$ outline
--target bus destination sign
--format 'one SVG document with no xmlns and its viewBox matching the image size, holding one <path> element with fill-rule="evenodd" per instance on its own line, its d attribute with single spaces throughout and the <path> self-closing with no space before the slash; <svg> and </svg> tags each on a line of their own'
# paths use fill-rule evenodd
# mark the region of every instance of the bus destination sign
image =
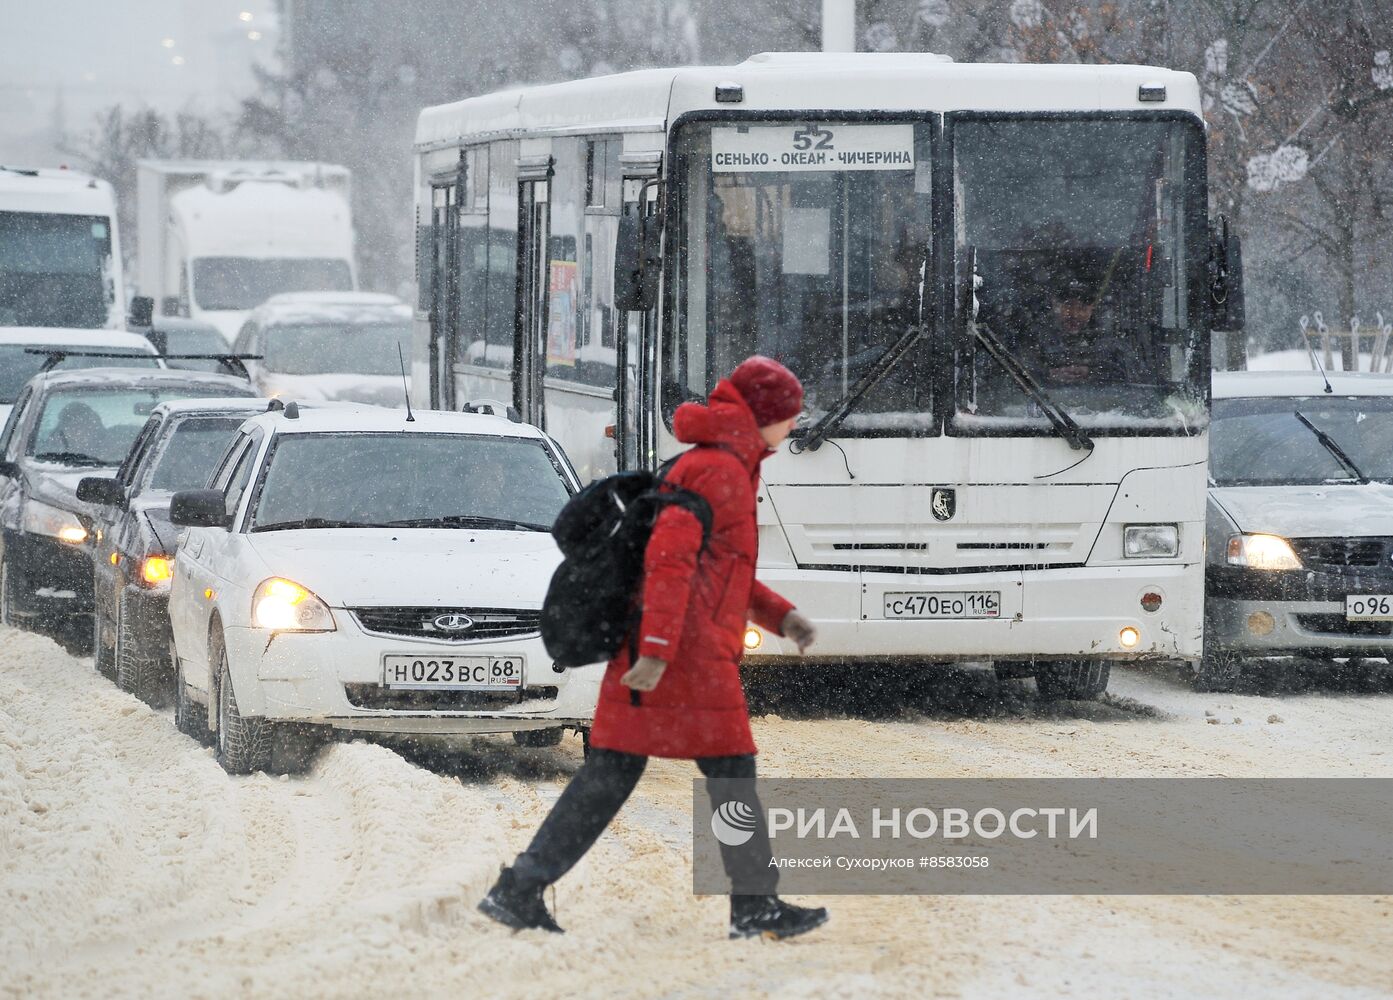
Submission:
<svg viewBox="0 0 1393 1000">
<path fill-rule="evenodd" d="M 779 171 L 912 170 L 915 165 L 913 124 L 868 125 L 805 123 L 795 125 L 718 127 L 712 129 L 712 169 L 715 173 Z"/>
</svg>

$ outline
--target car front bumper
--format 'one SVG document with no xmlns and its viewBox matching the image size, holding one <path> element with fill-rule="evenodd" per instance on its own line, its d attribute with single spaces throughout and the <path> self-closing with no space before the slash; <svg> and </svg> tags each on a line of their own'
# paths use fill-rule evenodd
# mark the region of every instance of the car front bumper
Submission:
<svg viewBox="0 0 1393 1000">
<path fill-rule="evenodd" d="M 604 665 L 556 671 L 538 636 L 454 644 L 366 633 L 347 610 L 334 608 L 337 631 L 324 633 L 272 633 L 260 628 L 226 628 L 228 657 L 239 708 L 246 715 L 326 725 L 339 730 L 388 735 L 456 735 L 511 732 L 562 726 L 588 727 L 592 721 Z M 418 656 L 519 655 L 525 658 L 521 691 L 485 692 L 417 692 L 383 688 L 383 656 L 390 654 Z"/>
<path fill-rule="evenodd" d="M 1311 571 L 1266 572 L 1224 567 L 1210 567 L 1206 582 L 1205 637 L 1207 644 L 1252 657 L 1298 655 L 1316 657 L 1393 656 L 1393 622 L 1347 621 L 1345 599 L 1349 595 L 1393 594 L 1393 575 L 1324 573 Z"/>
<path fill-rule="evenodd" d="M 6 532 L 5 545 L 8 579 L 14 611 L 21 616 L 50 620 L 60 620 L 73 615 L 91 614 L 93 607 L 93 575 L 89 551 L 85 545 L 68 543 L 54 538 L 26 533 Z"/>
</svg>

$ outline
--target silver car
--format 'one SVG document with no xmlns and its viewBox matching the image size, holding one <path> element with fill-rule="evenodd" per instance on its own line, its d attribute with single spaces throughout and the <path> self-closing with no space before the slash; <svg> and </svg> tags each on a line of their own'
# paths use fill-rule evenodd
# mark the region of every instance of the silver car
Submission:
<svg viewBox="0 0 1393 1000">
<path fill-rule="evenodd" d="M 1208 511 L 1204 657 L 1195 684 L 1205 691 L 1231 688 L 1245 659 L 1289 655 L 1313 658 L 1384 657 L 1393 652 L 1393 375 L 1308 372 L 1239 372 L 1214 374 Z"/>
</svg>

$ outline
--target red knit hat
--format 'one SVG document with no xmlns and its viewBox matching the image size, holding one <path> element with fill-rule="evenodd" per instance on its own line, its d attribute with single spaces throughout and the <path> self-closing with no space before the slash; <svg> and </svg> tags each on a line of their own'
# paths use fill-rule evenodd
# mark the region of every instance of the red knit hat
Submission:
<svg viewBox="0 0 1393 1000">
<path fill-rule="evenodd" d="M 742 362 L 732 373 L 729 380 L 741 394 L 754 415 L 757 425 L 762 427 L 789 419 L 798 415 L 802 409 L 803 388 L 797 377 L 781 363 L 761 355 L 754 355 Z"/>
</svg>

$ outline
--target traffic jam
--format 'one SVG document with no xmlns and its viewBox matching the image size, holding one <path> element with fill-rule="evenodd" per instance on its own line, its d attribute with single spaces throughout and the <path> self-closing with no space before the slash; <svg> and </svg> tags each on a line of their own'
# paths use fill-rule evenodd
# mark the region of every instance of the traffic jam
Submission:
<svg viewBox="0 0 1393 1000">
<path fill-rule="evenodd" d="M 15 882 L 37 954 L 67 931 L 40 912 L 92 911 L 121 922 L 78 856 L 125 862 L 150 883 L 149 948 L 172 959 L 194 938 L 217 970 L 213 993 L 375 995 L 363 982 L 294 963 L 324 913 L 327 963 L 390 975 L 416 961 L 474 969 L 455 929 L 602 933 L 615 941 L 606 969 L 650 961 L 593 894 L 568 914 L 552 887 L 614 880 L 626 901 L 659 887 L 682 900 L 653 925 L 739 996 L 749 967 L 686 940 L 707 905 L 701 857 L 730 877 L 728 938 L 829 941 L 825 956 L 774 960 L 790 993 L 859 992 L 863 966 L 892 994 L 914 990 L 922 940 L 871 890 L 837 895 L 836 915 L 776 895 L 778 849 L 755 806 L 717 800 L 721 787 L 785 778 L 1383 777 L 1393 647 L 1393 373 L 1340 370 L 1310 342 L 1227 371 L 1217 344 L 1245 333 L 1243 244 L 1208 196 L 1203 103 L 1193 74 L 1159 67 L 962 63 L 935 56 L 765 52 L 740 63 L 601 75 L 421 107 L 412 140 L 414 281 L 388 295 L 361 278 L 352 171 L 336 163 L 262 159 L 141 159 L 133 207 L 105 179 L 67 168 L 0 166 L 0 263 L 0 354 L 0 799 L 26 803 L 0 837 L 5 847 L 48 822 L 69 824 L 42 846 L 55 889 Z M 1233 913 L 1178 909 L 1241 899 L 1235 891 L 1152 888 L 1025 893 L 1036 927 L 1079 936 L 1046 961 L 1006 896 L 978 888 L 905 901 L 915 927 L 951 926 L 945 983 L 970 966 L 981 995 L 1032 995 L 1037 972 L 1063 994 L 1127 995 L 1137 935 L 1189 933 L 1140 957 L 1156 996 L 1195 947 L 1237 977 L 1262 953 L 1270 987 L 1305 931 L 1283 925 L 1282 895 L 1252 905 L 1241 959 L 1218 953 Z M 1315 907 L 1309 940 L 1376 933 L 1379 914 Z M 155 991 L 145 961 L 122 957 L 115 992 Z M 549 991 L 572 991 L 593 955 L 565 952 Z M 87 994 L 102 992 L 101 949 L 71 960 Z M 972 964 L 1004 935 L 1010 982 Z M 1098 982 L 1073 978 L 1100 928 Z M 147 852 L 118 833 L 125 822 L 165 839 Z M 501 952 L 520 966 L 548 964 L 514 941 Z M 140 238 L 128 252 L 117 223 L 132 207 Z M 64 992 L 36 962 L 23 985 Z M 1187 972 L 1176 996 L 1203 993 L 1204 976 Z M 98 775 L 74 792 L 59 776 Z"/>
</svg>

